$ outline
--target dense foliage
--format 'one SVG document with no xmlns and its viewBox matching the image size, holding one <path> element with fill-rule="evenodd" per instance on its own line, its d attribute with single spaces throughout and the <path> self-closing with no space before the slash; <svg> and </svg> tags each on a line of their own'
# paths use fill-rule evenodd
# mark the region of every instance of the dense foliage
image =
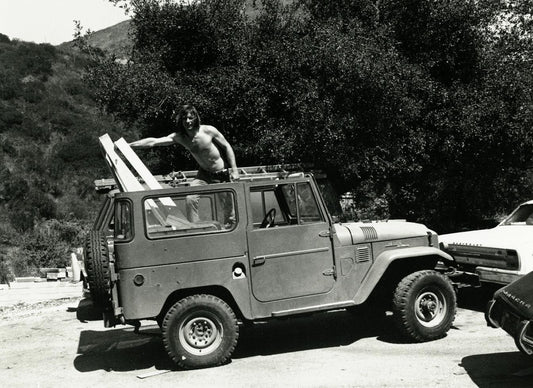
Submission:
<svg viewBox="0 0 533 388">
<path fill-rule="evenodd" d="M 422 0 L 203 0 L 184 5 L 168 0 L 110 0 L 130 9 L 132 49 L 126 60 L 87 46 L 85 36 L 78 41 L 91 55 L 83 55 L 69 47 L 13 41 L 0 33 L 0 276 L 35 274 L 40 267 L 68 264 L 70 247 L 77 246 L 99 207 L 92 180 L 109 175 L 98 146 L 98 136 L 104 133 L 132 140 L 139 137 L 164 135 L 172 131 L 168 118 L 175 105 L 190 102 L 197 106 L 204 122 L 219 127 L 235 148 L 239 165 L 309 162 L 328 173 L 339 193 L 352 192 L 354 206 L 348 209 L 355 218 L 395 217 L 424 222 L 439 233 L 485 226 L 531 196 L 533 181 L 531 171 L 533 108 L 532 1 Z M 145 151 L 140 154 L 154 173 L 196 168 L 194 161 L 178 146 Z"/>
<path fill-rule="evenodd" d="M 513 208 L 519 201 L 531 198 L 532 181 L 530 172 L 533 138 L 530 130 L 533 113 L 533 81 L 531 1 L 421 0 L 339 0 L 332 2 L 317 0 L 206 0 L 183 5 L 167 0 L 111 0 L 131 10 L 133 50 L 128 64 L 99 56 L 88 74 L 100 104 L 128 124 L 140 123 L 138 136 L 157 136 L 171 132 L 168 116 L 175 105 L 190 102 L 197 106 L 204 121 L 218 127 L 232 142 L 240 165 L 292 162 L 311 162 L 328 172 L 339 192 L 352 192 L 355 202 L 354 214 L 363 218 L 376 214 L 424 222 L 441 233 L 466 228 L 480 227 Z M 145 154 L 155 172 L 195 167 L 184 151 L 175 147 Z"/>
<path fill-rule="evenodd" d="M 86 58 L 70 49 L 60 49 L 47 44 L 38 44 L 12 40 L 0 33 L 0 281 L 4 277 L 36 275 L 40 267 L 64 266 L 70 263 L 69 249 L 80 245 L 82 233 L 92 221 L 101 199 L 95 196 L 93 182 L 95 178 L 109 175 L 101 155 L 98 144 L 98 136 L 108 131 L 113 133 L 119 127 L 111 118 L 98 110 L 91 93 L 81 79 L 81 74 L 88 63 Z"/>
</svg>

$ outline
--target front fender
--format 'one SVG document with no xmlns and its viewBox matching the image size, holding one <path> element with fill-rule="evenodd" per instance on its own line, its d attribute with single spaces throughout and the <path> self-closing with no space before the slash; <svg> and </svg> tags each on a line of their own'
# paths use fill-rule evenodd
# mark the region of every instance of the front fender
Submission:
<svg viewBox="0 0 533 388">
<path fill-rule="evenodd" d="M 438 248 L 421 246 L 419 247 L 412 247 L 385 251 L 376 257 L 375 261 L 363 280 L 354 298 L 355 304 L 360 304 L 367 300 L 368 297 L 374 289 L 377 284 L 382 278 L 384 274 L 391 264 L 397 260 L 427 257 L 435 257 L 441 260 L 453 262 L 453 257 Z"/>
</svg>

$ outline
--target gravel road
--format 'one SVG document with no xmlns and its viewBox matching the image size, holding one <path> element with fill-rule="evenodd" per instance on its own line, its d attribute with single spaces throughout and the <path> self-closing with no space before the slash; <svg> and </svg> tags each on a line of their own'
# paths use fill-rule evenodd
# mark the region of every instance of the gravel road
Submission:
<svg viewBox="0 0 533 388">
<path fill-rule="evenodd" d="M 488 328 L 485 324 L 482 311 L 483 297 L 470 293 L 458 310 L 454 326 L 445 339 L 421 344 L 401 344 L 394 338 L 391 321 L 379 326 L 365 327 L 353 316 L 343 311 L 257 325 L 252 328 L 242 328 L 239 343 L 231 363 L 217 368 L 188 371 L 176 370 L 165 353 L 157 326 L 143 326 L 139 336 L 128 326 L 105 329 L 101 321 L 82 320 L 84 301 L 78 296 L 0 307 L 0 385 L 4 387 L 115 387 L 119 386 L 138 387 L 209 387 L 435 387 L 533 387 L 533 361 L 517 351 L 511 338 L 501 330 Z"/>
</svg>

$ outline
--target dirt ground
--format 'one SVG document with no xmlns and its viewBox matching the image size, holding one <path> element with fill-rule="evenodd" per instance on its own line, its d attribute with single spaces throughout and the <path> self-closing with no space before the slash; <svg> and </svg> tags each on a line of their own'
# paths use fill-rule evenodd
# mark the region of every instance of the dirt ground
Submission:
<svg viewBox="0 0 533 388">
<path fill-rule="evenodd" d="M 118 386 L 139 387 L 167 386 L 192 387 L 407 387 L 533 387 L 533 361 L 516 351 L 512 338 L 501 330 L 487 327 L 482 312 L 486 296 L 470 293 L 460 297 L 461 304 L 453 327 L 446 338 L 433 342 L 418 344 L 407 344 L 396 341 L 391 321 L 380 325 L 365 326 L 351 314 L 341 311 L 257 325 L 252 328 L 242 328 L 238 346 L 230 363 L 221 367 L 189 371 L 177 370 L 169 360 L 164 350 L 157 326 L 152 325 L 142 326 L 139 336 L 128 326 L 105 329 L 101 321 L 88 319 L 83 298 L 73 297 L 0 307 L 0 387 L 114 387 Z"/>
</svg>

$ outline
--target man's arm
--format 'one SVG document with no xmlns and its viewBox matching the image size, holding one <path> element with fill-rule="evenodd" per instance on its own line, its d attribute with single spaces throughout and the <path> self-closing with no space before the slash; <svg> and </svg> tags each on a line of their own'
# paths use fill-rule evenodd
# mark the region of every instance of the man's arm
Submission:
<svg viewBox="0 0 533 388">
<path fill-rule="evenodd" d="M 230 175 L 233 180 L 239 179 L 239 173 L 237 168 L 235 155 L 231 145 L 219 131 L 215 127 L 210 127 L 211 132 L 212 130 L 213 139 L 221 149 L 225 151 L 226 158 L 230 166 Z"/>
<path fill-rule="evenodd" d="M 174 133 L 167 136 L 161 137 L 160 138 L 150 137 L 142 139 L 129 143 L 132 148 L 148 148 L 156 146 L 165 146 L 174 144 L 176 142 L 176 134 Z"/>
</svg>

